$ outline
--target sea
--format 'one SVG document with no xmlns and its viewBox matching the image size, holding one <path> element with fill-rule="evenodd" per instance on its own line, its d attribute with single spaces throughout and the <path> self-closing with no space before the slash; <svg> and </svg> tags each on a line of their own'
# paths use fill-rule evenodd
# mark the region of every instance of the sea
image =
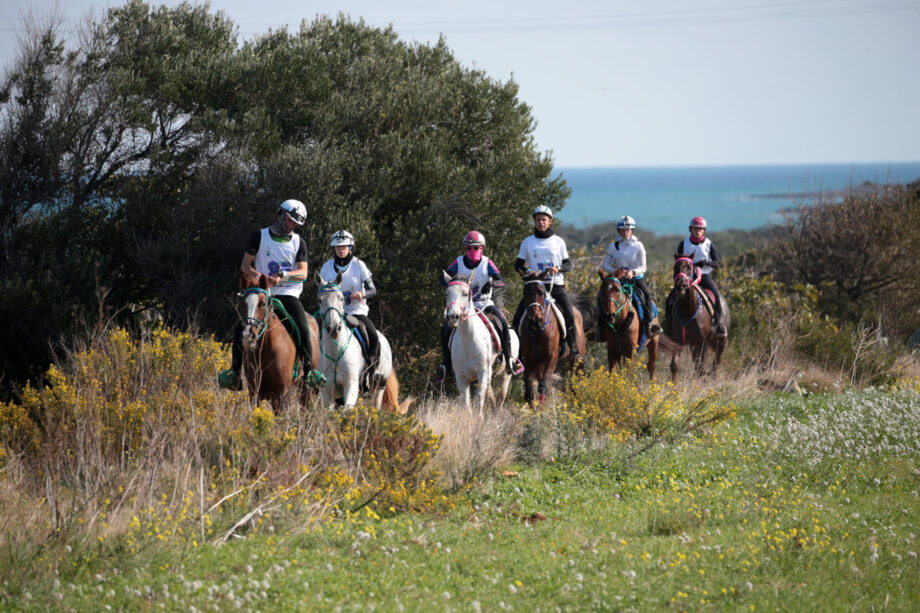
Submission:
<svg viewBox="0 0 920 613">
<path fill-rule="evenodd" d="M 793 165 L 665 167 L 598 168 L 556 168 L 553 177 L 561 173 L 572 190 L 571 198 L 557 217 L 562 223 L 581 229 L 597 224 L 614 221 L 625 214 L 636 218 L 639 233 L 643 229 L 659 234 L 684 234 L 691 218 L 700 215 L 706 218 L 711 231 L 733 229 L 750 230 L 774 224 L 782 220 L 782 211 L 811 201 L 816 193 L 825 192 L 837 198 L 842 190 L 868 182 L 879 183 L 910 183 L 920 178 L 920 162 L 898 163 L 807 164 Z"/>
</svg>

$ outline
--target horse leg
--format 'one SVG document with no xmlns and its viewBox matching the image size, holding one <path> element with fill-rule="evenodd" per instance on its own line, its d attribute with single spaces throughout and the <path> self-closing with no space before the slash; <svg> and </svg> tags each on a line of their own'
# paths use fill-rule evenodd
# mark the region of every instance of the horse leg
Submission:
<svg viewBox="0 0 920 613">
<path fill-rule="evenodd" d="M 533 389 L 533 374 L 529 372 L 526 372 L 524 377 L 523 384 L 523 391 L 524 399 L 533 409 L 533 402 L 534 398 Z"/>
<path fill-rule="evenodd" d="M 648 356 L 648 361 L 647 368 L 650 378 L 650 382 L 654 381 L 658 351 L 658 338 L 657 336 L 647 341 L 646 345 Z"/>
<path fill-rule="evenodd" d="M 502 367 L 500 367 L 499 372 L 498 392 L 495 398 L 497 408 L 499 411 L 503 410 L 504 404 L 510 385 L 512 379 L 512 375 L 507 373 L 507 371 Z"/>
<path fill-rule="evenodd" d="M 615 337 L 609 333 L 607 345 L 608 369 L 612 371 L 618 367 L 619 357 L 620 359 Z"/>
<path fill-rule="evenodd" d="M 671 382 L 676 384 L 677 380 L 677 375 L 679 364 L 679 356 L 683 349 L 676 351 L 672 354 L 670 366 L 671 376 Z"/>
<path fill-rule="evenodd" d="M 492 369 L 491 363 L 489 363 L 479 371 L 478 376 L 477 402 L 479 410 L 479 416 L 481 420 L 483 416 L 484 405 L 490 392 Z"/>
<path fill-rule="evenodd" d="M 460 374 L 456 372 L 456 367 L 455 370 L 455 379 L 457 387 L 460 392 L 463 403 L 468 412 L 472 414 L 472 409 L 470 399 L 470 387 L 471 383 L 462 378 Z"/>
<path fill-rule="evenodd" d="M 343 386 L 342 395 L 343 403 L 346 408 L 354 407 L 357 402 L 359 394 L 359 384 L 357 380 L 353 381 L 350 381 Z"/>
</svg>

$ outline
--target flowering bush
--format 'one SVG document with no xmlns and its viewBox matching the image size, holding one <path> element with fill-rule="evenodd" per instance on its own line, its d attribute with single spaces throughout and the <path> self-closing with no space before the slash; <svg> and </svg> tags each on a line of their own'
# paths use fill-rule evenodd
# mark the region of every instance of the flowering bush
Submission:
<svg viewBox="0 0 920 613">
<path fill-rule="evenodd" d="M 425 508 L 440 499 L 440 490 L 436 484 L 437 475 L 429 473 L 423 477 L 421 473 L 439 446 L 441 438 L 412 418 L 407 418 L 388 410 L 380 410 L 360 403 L 354 408 L 342 411 L 332 423 L 327 437 L 331 448 L 337 451 L 339 462 L 331 471 L 330 482 L 338 481 L 347 490 L 344 496 L 346 503 L 358 506 L 370 505 L 383 509 L 418 509 Z M 347 471 L 348 477 L 343 479 L 342 468 Z"/>
</svg>

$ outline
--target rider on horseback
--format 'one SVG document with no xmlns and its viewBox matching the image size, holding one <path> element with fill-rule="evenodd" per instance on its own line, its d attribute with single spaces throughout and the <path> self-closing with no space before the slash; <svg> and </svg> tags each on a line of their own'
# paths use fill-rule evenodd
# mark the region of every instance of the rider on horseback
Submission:
<svg viewBox="0 0 920 613">
<path fill-rule="evenodd" d="M 584 358 L 579 353 L 574 325 L 574 317 L 572 304 L 564 286 L 564 273 L 568 272 L 572 267 L 564 240 L 554 233 L 550 226 L 553 220 L 553 212 L 548 206 L 540 205 L 533 210 L 534 232 L 522 241 L 515 264 L 515 270 L 524 277 L 530 270 L 549 271 L 544 283 L 552 285 L 551 295 L 562 312 L 566 327 L 566 340 L 572 356 L 577 360 Z M 512 327 L 517 330 L 526 308 L 522 297 L 513 318 Z"/>
<path fill-rule="evenodd" d="M 605 256 L 600 268 L 606 274 L 613 274 L 622 269 L 626 269 L 626 278 L 631 281 L 643 308 L 643 324 L 646 336 L 650 338 L 661 333 L 661 328 L 656 324 L 652 324 L 652 307 L 654 302 L 643 277 L 646 271 L 646 253 L 643 243 L 636 238 L 633 234 L 636 224 L 634 219 L 627 215 L 619 219 L 616 225 L 620 238 L 610 243 L 606 251 Z"/>
<path fill-rule="evenodd" d="M 255 231 L 250 237 L 240 267 L 243 274 L 257 282 L 264 276 L 271 296 L 279 300 L 298 328 L 300 342 L 296 350 L 303 363 L 303 372 L 316 377 L 321 375 L 313 370 L 311 359 L 312 352 L 306 316 L 300 297 L 308 272 L 308 258 L 305 241 L 293 230 L 306 221 L 307 213 L 305 205 L 298 200 L 290 199 L 281 203 L 277 211 L 277 220 L 272 226 Z M 221 372 L 218 377 L 221 387 L 238 390 L 242 389 L 241 373 L 242 367 L 242 322 L 238 322 L 234 333 L 231 369 Z"/>
<path fill-rule="evenodd" d="M 346 230 L 339 230 L 331 237 L 331 245 L 334 251 L 334 257 L 324 263 L 319 274 L 324 283 L 334 283 L 338 274 L 343 275 L 339 284 L 345 298 L 344 313 L 359 320 L 366 329 L 368 357 L 372 361 L 379 359 L 379 340 L 375 326 L 368 317 L 369 309 L 366 300 L 378 294 L 370 271 L 363 261 L 353 256 L 355 244 L 354 236 Z"/>
<path fill-rule="evenodd" d="M 505 287 L 505 283 L 498 268 L 491 259 L 482 255 L 486 240 L 482 233 L 474 230 L 467 233 L 464 238 L 465 254 L 457 258 L 447 267 L 446 272 L 451 276 L 461 275 L 470 279 L 469 283 L 473 298 L 474 307 L 487 315 L 494 315 L 501 323 L 501 343 L 506 365 L 506 369 L 509 374 L 520 374 L 523 370 L 523 366 L 517 358 L 511 359 L 510 340 L 510 330 L 506 319 L 502 311 L 492 299 L 499 300 Z M 445 323 L 441 329 L 442 362 L 438 367 L 435 377 L 438 381 L 443 381 L 452 367 L 449 343 L 451 328 Z M 438 278 L 443 287 L 447 284 L 442 275 Z"/>
<path fill-rule="evenodd" d="M 721 299 L 717 288 L 710 275 L 714 269 L 719 267 L 720 262 L 718 252 L 715 246 L 705 235 L 707 223 L 703 217 L 697 216 L 692 219 L 689 226 L 690 236 L 679 243 L 676 253 L 678 257 L 687 257 L 693 260 L 694 266 L 699 267 L 701 274 L 699 285 L 702 289 L 707 289 L 713 294 L 713 311 L 714 329 L 716 336 L 725 338 L 728 332 L 722 321 Z"/>
</svg>

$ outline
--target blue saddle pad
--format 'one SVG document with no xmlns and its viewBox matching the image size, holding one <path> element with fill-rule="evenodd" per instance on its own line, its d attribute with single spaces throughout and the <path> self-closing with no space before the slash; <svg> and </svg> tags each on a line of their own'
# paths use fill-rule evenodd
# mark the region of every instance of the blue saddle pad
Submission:
<svg viewBox="0 0 920 613">
<path fill-rule="evenodd" d="M 648 338 L 645 332 L 645 328 L 641 324 L 643 319 L 644 311 L 640 301 L 638 300 L 638 296 L 634 295 L 632 299 L 632 303 L 636 309 L 637 314 L 640 324 L 637 352 L 643 348 L 647 342 Z M 652 319 L 658 316 L 658 311 L 657 306 L 653 302 L 652 307 Z"/>
</svg>

